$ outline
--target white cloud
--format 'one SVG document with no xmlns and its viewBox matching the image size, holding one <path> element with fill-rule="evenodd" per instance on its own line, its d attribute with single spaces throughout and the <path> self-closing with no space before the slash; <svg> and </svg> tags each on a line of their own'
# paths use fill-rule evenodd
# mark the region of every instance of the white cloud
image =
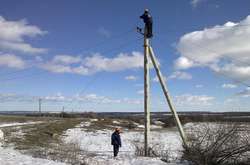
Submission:
<svg viewBox="0 0 250 165">
<path fill-rule="evenodd" d="M 168 78 L 169 79 L 177 79 L 184 80 L 188 80 L 192 79 L 192 75 L 186 72 L 176 71 L 172 73 Z"/>
<path fill-rule="evenodd" d="M 100 27 L 97 31 L 99 34 L 107 38 L 109 38 L 111 35 L 110 31 L 109 31 L 103 27 Z"/>
<path fill-rule="evenodd" d="M 175 61 L 175 65 L 174 63 L 176 69 L 186 69 L 190 68 L 194 66 L 194 62 L 185 57 L 181 57 L 179 58 Z"/>
<path fill-rule="evenodd" d="M 190 3 L 194 9 L 195 8 L 202 2 L 206 0 L 191 0 Z"/>
<path fill-rule="evenodd" d="M 246 89 L 242 91 L 237 93 L 236 95 L 238 96 L 245 97 L 250 97 L 250 88 L 249 87 L 247 88 Z"/>
<path fill-rule="evenodd" d="M 47 51 L 46 49 L 40 48 L 36 48 L 27 43 L 25 43 L 24 38 L 27 37 L 33 37 L 40 36 L 46 34 L 46 31 L 42 31 L 39 27 L 31 25 L 28 24 L 26 20 L 13 21 L 9 21 L 0 16 L 0 49 L 4 50 L 17 51 L 24 53 L 28 53 L 32 54 L 43 53 Z"/>
<path fill-rule="evenodd" d="M 0 93 L 0 103 L 9 102 L 33 102 L 37 100 L 37 97 L 28 95 L 19 95 L 15 93 Z"/>
<path fill-rule="evenodd" d="M 233 105 L 238 104 L 239 104 L 239 99 L 237 98 L 228 98 L 224 101 L 224 105 L 230 105 L 235 104 Z"/>
<path fill-rule="evenodd" d="M 56 55 L 55 57 L 54 55 L 53 62 L 55 63 L 70 64 L 78 63 L 81 62 L 81 58 L 78 56 L 64 55 Z"/>
<path fill-rule="evenodd" d="M 144 90 L 139 90 L 138 89 L 137 94 L 142 95 L 144 94 Z"/>
<path fill-rule="evenodd" d="M 163 76 L 164 81 L 166 82 L 167 80 L 174 79 L 184 80 L 188 80 L 192 79 L 192 75 L 186 72 L 178 71 L 173 72 L 170 76 L 167 77 Z M 158 76 L 155 76 L 152 81 L 155 82 L 159 82 Z"/>
<path fill-rule="evenodd" d="M 112 103 L 117 104 L 142 104 L 143 99 L 135 99 L 125 98 L 119 99 L 111 98 L 106 96 L 102 96 L 92 93 L 91 94 L 81 95 L 78 94 L 70 98 L 71 100 L 80 101 L 86 102 L 84 101 L 95 103 L 108 104 Z"/>
<path fill-rule="evenodd" d="M 42 48 L 35 48 L 30 45 L 30 44 L 19 42 L 15 42 L 1 41 L 0 39 L 0 49 L 7 51 L 11 50 L 16 51 L 18 51 L 23 53 L 27 53 L 36 54 L 43 53 L 47 52 L 47 50 Z"/>
<path fill-rule="evenodd" d="M 21 69 L 25 67 L 25 65 L 26 65 L 24 60 L 19 57 L 12 54 L 1 54 L 0 52 L 0 66 L 8 66 L 6 67 Z"/>
<path fill-rule="evenodd" d="M 222 86 L 220 87 L 224 88 L 228 88 L 232 89 L 233 88 L 237 88 L 237 85 L 233 84 L 222 84 Z"/>
<path fill-rule="evenodd" d="M 131 54 L 121 53 L 117 55 L 117 56 L 113 58 L 109 58 L 96 54 L 90 57 L 85 58 L 84 61 L 84 65 L 89 68 L 93 69 L 93 72 L 104 71 L 113 72 L 120 71 L 128 69 L 139 68 L 143 68 L 143 57 L 142 53 L 138 52 L 132 52 Z"/>
<path fill-rule="evenodd" d="M 60 93 L 55 94 L 57 95 L 46 96 L 41 99 L 43 99 L 47 101 L 67 101 L 71 100 L 69 99 L 64 96 L 59 92 Z"/>
<path fill-rule="evenodd" d="M 143 55 L 139 52 L 132 52 L 131 54 L 121 53 L 116 56 L 116 57 L 112 58 L 108 58 L 103 56 L 99 54 L 95 54 L 91 56 L 89 56 L 83 59 L 77 59 L 80 57 L 74 58 L 69 60 L 69 59 L 62 61 L 62 60 L 61 56 L 58 61 L 58 56 L 53 59 L 50 61 L 43 64 L 41 64 L 41 69 L 42 68 L 55 73 L 69 73 L 85 75 L 90 75 L 95 73 L 104 71 L 109 72 L 116 72 L 131 69 L 143 68 Z M 74 62 L 74 65 L 70 65 L 70 64 Z"/>
<path fill-rule="evenodd" d="M 182 94 L 184 95 L 175 96 L 175 101 L 177 105 L 211 105 L 213 100 L 215 99 L 214 97 L 205 95 L 198 95 L 186 94 Z"/>
<path fill-rule="evenodd" d="M 83 66 L 79 66 L 75 67 L 69 65 L 57 64 L 52 62 L 48 62 L 44 64 L 43 64 L 40 66 L 41 68 L 54 73 L 68 73 L 84 75 L 88 75 L 89 73 L 89 72 L 88 68 L 84 68 Z"/>
<path fill-rule="evenodd" d="M 243 20 L 239 22 L 228 22 L 223 25 L 219 25 L 199 31 L 188 33 L 181 37 L 177 45 L 178 52 L 182 55 L 175 62 L 175 67 L 178 69 L 187 69 L 193 67 L 207 67 L 215 72 L 229 76 L 241 80 L 246 80 L 250 75 L 250 56 L 249 58 L 250 50 L 250 45 L 249 47 L 250 39 L 250 15 Z"/>
<path fill-rule="evenodd" d="M 12 93 L 0 93 L 0 103 L 5 102 L 11 101 L 16 98 L 16 94 Z"/>
<path fill-rule="evenodd" d="M 78 103 L 82 102 L 99 104 L 111 104 L 109 103 L 116 104 L 121 104 L 138 105 L 138 104 L 142 105 L 143 103 L 143 99 L 139 98 L 133 98 L 135 99 L 129 98 L 113 98 L 106 96 L 101 96 L 97 94 L 93 93 L 82 95 L 77 94 L 72 96 L 66 96 L 59 92 L 58 93 L 46 96 L 36 96 L 24 95 L 20 95 L 13 93 L 0 93 L 0 103 L 9 102 L 29 102 L 33 103 L 36 102 L 41 98 L 43 102 L 50 102 L 54 103 L 55 102 L 59 102 L 63 103 L 70 102 Z"/>
<path fill-rule="evenodd" d="M 128 75 L 130 76 L 126 76 L 125 79 L 126 80 L 130 80 L 134 81 L 137 80 L 137 77 L 133 75 Z"/>
<path fill-rule="evenodd" d="M 159 82 L 158 76 L 155 76 L 152 81 L 155 82 Z M 166 83 L 167 80 L 168 79 L 164 76 L 163 75 L 163 79 Z"/>
<path fill-rule="evenodd" d="M 198 84 L 194 86 L 197 88 L 203 88 L 205 86 L 201 84 Z"/>
<path fill-rule="evenodd" d="M 143 103 L 143 99 L 133 99 L 127 98 L 123 98 L 122 101 L 124 103 L 129 104 L 142 105 Z"/>
</svg>

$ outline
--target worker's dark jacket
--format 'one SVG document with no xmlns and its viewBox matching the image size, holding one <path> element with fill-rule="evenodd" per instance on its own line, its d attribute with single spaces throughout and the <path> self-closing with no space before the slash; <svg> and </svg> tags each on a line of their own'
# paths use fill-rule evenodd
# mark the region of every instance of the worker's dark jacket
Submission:
<svg viewBox="0 0 250 165">
<path fill-rule="evenodd" d="M 111 143 L 112 145 L 116 145 L 121 147 L 121 140 L 120 136 L 118 132 L 114 132 L 111 137 Z"/>
<path fill-rule="evenodd" d="M 146 35 L 149 39 L 150 38 L 153 36 L 152 28 L 153 24 L 153 20 L 150 14 L 146 13 L 144 13 L 144 14 L 140 16 L 141 20 L 142 18 L 145 24 L 146 31 Z"/>
</svg>

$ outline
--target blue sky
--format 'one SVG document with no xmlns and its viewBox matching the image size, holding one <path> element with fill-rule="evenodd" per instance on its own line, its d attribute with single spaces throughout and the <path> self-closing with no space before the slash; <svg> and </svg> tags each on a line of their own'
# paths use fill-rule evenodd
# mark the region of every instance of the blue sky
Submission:
<svg viewBox="0 0 250 165">
<path fill-rule="evenodd" d="M 43 98 L 43 109 L 53 111 L 61 110 L 63 106 L 69 111 L 143 111 L 143 43 L 142 36 L 135 31 L 136 26 L 144 26 L 139 17 L 145 8 L 149 8 L 154 20 L 154 36 L 152 40 L 152 45 L 160 63 L 162 71 L 166 78 L 169 89 L 178 111 L 202 110 L 211 111 L 247 111 L 249 107 L 250 88 L 248 88 L 250 73 L 250 15 L 250 2 L 246 0 L 231 1 L 225 0 L 189 0 L 163 1 L 112 1 L 80 0 L 70 1 L 62 0 L 44 1 L 22 0 L 1 0 L 0 7 L 0 110 L 37 110 L 38 98 Z M 168 111 L 165 101 L 153 69 L 151 69 L 151 111 Z"/>
</svg>

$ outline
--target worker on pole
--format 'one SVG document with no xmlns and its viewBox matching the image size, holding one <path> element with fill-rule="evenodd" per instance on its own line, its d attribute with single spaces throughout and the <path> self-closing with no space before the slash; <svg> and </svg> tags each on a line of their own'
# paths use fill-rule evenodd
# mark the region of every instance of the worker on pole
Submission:
<svg viewBox="0 0 250 165">
<path fill-rule="evenodd" d="M 152 38 L 153 36 L 153 30 L 152 32 L 153 28 L 152 30 L 153 26 L 153 21 L 152 17 L 149 13 L 149 11 L 150 10 L 146 9 L 144 10 L 144 14 L 140 16 L 141 20 L 142 18 L 145 24 L 145 34 L 146 32 L 145 36 L 148 38 Z"/>
</svg>

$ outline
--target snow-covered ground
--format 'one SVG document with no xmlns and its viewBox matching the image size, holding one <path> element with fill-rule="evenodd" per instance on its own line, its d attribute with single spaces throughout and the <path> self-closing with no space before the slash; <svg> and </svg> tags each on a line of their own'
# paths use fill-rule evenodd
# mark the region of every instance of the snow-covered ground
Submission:
<svg viewBox="0 0 250 165">
<path fill-rule="evenodd" d="M 45 159 L 35 158 L 31 157 L 33 156 L 25 155 L 23 154 L 18 151 L 11 148 L 7 148 L 1 147 L 1 146 L 4 141 L 4 134 L 2 130 L 0 129 L 0 164 L 3 165 L 66 165 L 63 163 L 61 163 Z M 27 122 L 23 123 L 4 123 L 0 124 L 0 128 L 8 127 L 14 127 L 19 126 L 36 124 L 40 124 L 42 122 Z"/>
<path fill-rule="evenodd" d="M 2 130 L 0 128 L 0 148 L 4 142 L 4 134 Z"/>
<path fill-rule="evenodd" d="M 110 129 L 96 130 L 91 129 L 92 124 L 98 120 L 92 119 L 78 125 L 74 128 L 66 130 L 62 138 L 65 143 L 72 143 L 79 144 L 81 150 L 85 151 L 92 156 L 86 158 L 86 162 L 91 165 L 165 165 L 176 165 L 176 163 L 166 163 L 160 160 L 160 158 L 139 157 L 135 156 L 135 144 L 143 147 L 143 142 L 144 136 L 143 129 L 135 129 L 134 131 L 130 131 L 125 129 L 121 135 L 122 141 L 122 147 L 120 150 L 118 158 L 114 159 L 113 157 L 111 141 L 111 135 L 114 131 Z M 177 131 L 162 129 L 163 130 L 152 131 L 150 139 L 151 145 L 158 145 L 157 149 L 165 151 L 169 151 L 169 156 L 173 159 L 180 157 L 180 152 L 182 148 L 181 140 Z M 11 148 L 4 148 L 0 146 L 0 165 L 51 165 L 64 164 L 46 159 L 34 158 L 28 155 L 25 155 L 18 151 Z M 24 123 L 1 123 L 0 128 L 7 127 L 19 127 L 23 125 L 38 124 L 42 122 L 28 122 Z M 115 124 L 119 124 L 119 120 L 112 123 Z M 136 127 L 140 128 L 139 123 Z M 156 128 L 162 128 L 160 126 Z M 4 135 L 0 135 L 0 136 L 4 137 Z"/>
<path fill-rule="evenodd" d="M 141 157 L 137 157 L 124 155 L 120 155 L 119 158 L 117 158 L 115 159 L 110 156 L 97 156 L 92 159 L 88 159 L 87 162 L 88 164 L 93 165 L 177 165 L 175 164 L 170 164 L 165 163 L 162 161 L 156 158 Z"/>
<path fill-rule="evenodd" d="M 37 124 L 44 123 L 42 121 L 38 121 L 36 122 L 29 122 L 21 123 L 17 122 L 11 123 L 0 123 L 0 128 L 6 127 L 19 126 L 28 125 Z"/>
<path fill-rule="evenodd" d="M 112 154 L 111 135 L 114 130 L 97 130 L 91 131 L 86 127 L 82 128 L 78 126 L 76 128 L 70 129 L 65 132 L 64 139 L 65 143 L 72 143 L 79 144 L 81 149 L 90 153 L 97 155 L 92 159 L 88 159 L 88 162 L 92 162 L 89 164 L 116 164 L 118 165 L 123 164 L 127 165 L 138 164 L 151 164 L 149 165 L 158 164 L 167 164 L 156 158 L 135 157 L 135 144 L 143 146 L 144 135 L 143 131 L 125 131 L 121 134 L 122 144 L 120 151 L 118 160 L 114 160 Z M 158 145 L 159 149 L 165 151 L 169 151 L 169 156 L 174 159 L 180 156 L 180 151 L 182 147 L 181 141 L 178 132 L 174 131 L 162 130 L 164 131 L 152 131 L 151 134 L 150 141 L 152 145 Z M 79 124 L 82 126 L 88 126 L 89 122 Z"/>
<path fill-rule="evenodd" d="M 0 164 L 3 165 L 65 165 L 64 163 L 54 162 L 56 161 L 51 161 L 46 159 L 34 158 L 28 155 L 25 155 L 21 153 L 20 152 L 10 148 L 4 148 L 0 147 Z"/>
</svg>

